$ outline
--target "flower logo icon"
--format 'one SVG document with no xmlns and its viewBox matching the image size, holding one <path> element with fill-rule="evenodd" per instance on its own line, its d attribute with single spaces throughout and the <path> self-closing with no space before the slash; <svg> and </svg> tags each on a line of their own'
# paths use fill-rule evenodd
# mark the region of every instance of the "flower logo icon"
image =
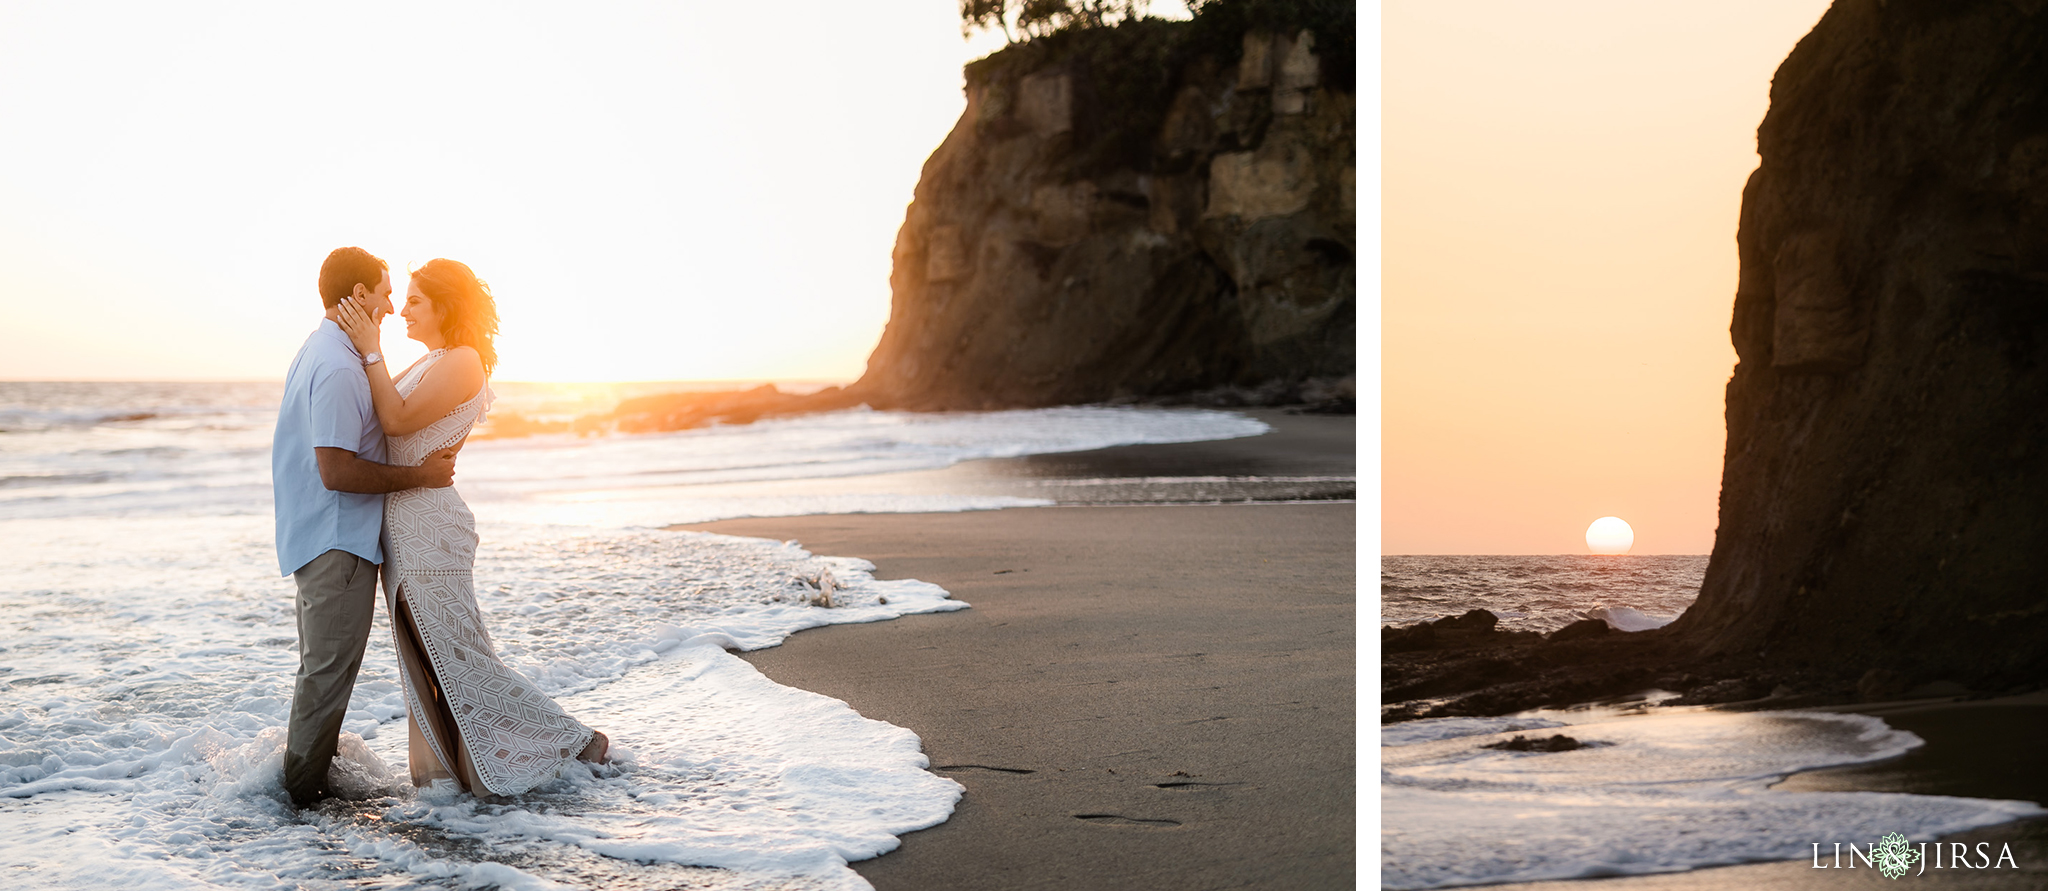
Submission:
<svg viewBox="0 0 2048 891">
<path fill-rule="evenodd" d="M 1870 860 L 1874 861 L 1881 874 L 1890 879 L 1896 879 L 1905 873 L 1911 864 L 1922 857 L 1921 852 L 1914 848 L 1902 834 L 1890 833 L 1883 837 L 1880 843 L 1872 849 Z"/>
</svg>

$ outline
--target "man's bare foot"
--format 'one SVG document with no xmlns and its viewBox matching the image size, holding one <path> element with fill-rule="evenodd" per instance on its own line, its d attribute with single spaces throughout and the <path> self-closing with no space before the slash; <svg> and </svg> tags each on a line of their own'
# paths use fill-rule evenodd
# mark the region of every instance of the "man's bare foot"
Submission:
<svg viewBox="0 0 2048 891">
<path fill-rule="evenodd" d="M 578 760 L 596 764 L 609 763 L 609 738 L 601 732 L 594 731 L 590 742 L 578 756 Z"/>
</svg>

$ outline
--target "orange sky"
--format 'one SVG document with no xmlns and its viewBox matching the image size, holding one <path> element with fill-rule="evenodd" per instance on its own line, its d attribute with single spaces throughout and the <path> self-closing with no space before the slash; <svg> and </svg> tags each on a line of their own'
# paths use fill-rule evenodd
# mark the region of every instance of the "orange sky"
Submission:
<svg viewBox="0 0 2048 891">
<path fill-rule="evenodd" d="M 809 0 L 763 5 L 625 0 L 600 4 L 373 0 L 335 5 L 187 0 L 175 3 L 0 3 L 0 375 L 0 379 L 278 379 L 320 312 L 312 282 L 331 248 L 356 243 L 405 268 L 442 255 L 465 261 L 494 286 L 503 318 L 500 376 L 508 380 L 849 379 L 859 375 L 888 317 L 891 248 L 922 165 L 964 108 L 960 65 L 1001 45 L 999 37 L 963 43 L 954 2 L 893 0 L 855 5 Z M 420 354 L 392 322 L 384 340 L 395 361 Z"/>
<path fill-rule="evenodd" d="M 1388 0 L 1382 17 L 1382 548 L 1384 553 L 1585 553 L 1584 531 L 1599 516 L 1616 515 L 1634 525 L 1636 554 L 1705 553 L 1712 548 L 1724 437 L 1722 392 L 1735 360 L 1727 331 L 1738 269 L 1734 240 L 1743 182 L 1756 165 L 1754 133 L 1767 108 L 1770 75 L 1827 8 L 1821 0 L 1734 0 L 1713 4 Z"/>
</svg>

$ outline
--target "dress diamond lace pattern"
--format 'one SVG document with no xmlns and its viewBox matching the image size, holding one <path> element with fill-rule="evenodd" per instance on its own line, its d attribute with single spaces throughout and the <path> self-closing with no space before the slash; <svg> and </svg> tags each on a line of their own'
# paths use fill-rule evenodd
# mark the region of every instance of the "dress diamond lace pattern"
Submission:
<svg viewBox="0 0 2048 891">
<path fill-rule="evenodd" d="M 405 490 L 386 497 L 385 527 L 387 558 L 385 588 L 400 659 L 414 743 L 410 757 L 415 785 L 446 776 L 468 787 L 478 781 L 492 794 L 514 796 L 553 776 L 558 766 L 575 757 L 592 740 L 592 732 L 497 657 L 475 597 L 472 572 L 478 539 L 474 517 L 453 487 Z M 415 467 L 428 455 L 461 442 L 484 416 L 493 397 L 487 383 L 470 399 L 424 429 L 387 439 L 391 463 Z M 400 394 L 408 396 L 446 351 L 434 351 L 395 382 Z M 419 636 L 416 644 L 400 620 L 402 601 Z"/>
</svg>

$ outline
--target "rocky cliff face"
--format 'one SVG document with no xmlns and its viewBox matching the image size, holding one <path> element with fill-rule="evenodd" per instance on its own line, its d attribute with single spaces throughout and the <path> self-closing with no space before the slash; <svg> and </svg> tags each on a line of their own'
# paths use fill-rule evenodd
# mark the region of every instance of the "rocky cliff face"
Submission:
<svg viewBox="0 0 2048 891">
<path fill-rule="evenodd" d="M 1840 0 L 1781 65 L 1758 137 L 1761 164 L 1745 190 L 1738 240 L 1741 273 L 1731 329 L 1740 360 L 1726 392 L 1727 443 L 1718 535 L 1701 597 L 1670 631 L 1699 654 L 1902 676 L 1907 683 L 1951 679 L 1991 690 L 2048 676 L 2048 15 L 2041 1 Z"/>
<path fill-rule="evenodd" d="M 892 317 L 862 379 L 849 390 L 877 407 L 963 409 L 1048 405 L 1173 394 L 1226 385 L 1283 391 L 1348 377 L 1355 365 L 1355 111 L 1351 92 L 1328 83 L 1310 31 L 1277 34 L 1260 31 L 1242 34 L 1242 58 L 1232 65 L 1211 56 L 1185 60 L 1163 90 L 1147 96 L 1085 53 L 1023 55 L 1033 63 L 970 68 L 967 111 L 926 164 L 894 249 Z M 1186 23 L 1152 22 L 1066 36 L 1078 45 L 1093 42 L 1094 59 L 1149 51 Z M 1114 151 L 1104 135 L 1143 121 L 1137 151 Z"/>
</svg>

